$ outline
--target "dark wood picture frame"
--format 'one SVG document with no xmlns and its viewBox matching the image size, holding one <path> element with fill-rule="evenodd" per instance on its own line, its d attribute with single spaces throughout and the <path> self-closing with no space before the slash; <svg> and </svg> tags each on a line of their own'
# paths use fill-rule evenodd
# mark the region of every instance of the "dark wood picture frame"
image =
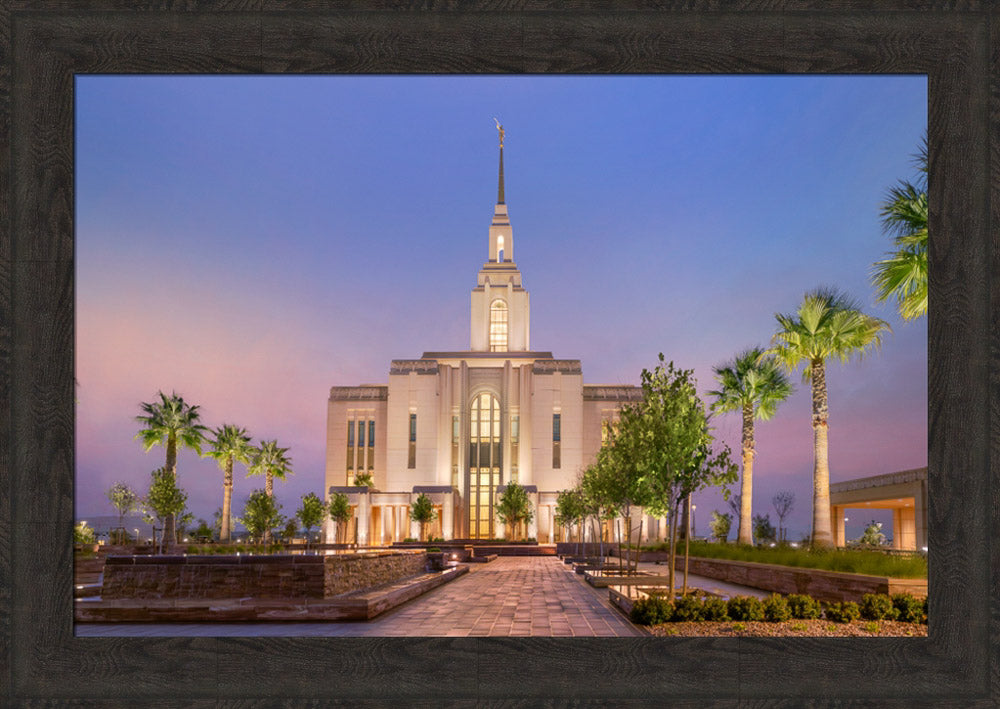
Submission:
<svg viewBox="0 0 1000 709">
<path fill-rule="evenodd" d="M 1000 389 L 998 322 L 1000 318 L 1000 9 L 987 0 L 801 0 L 648 0 L 560 2 L 475 2 L 200 0 L 7 0 L 0 8 L 4 60 L 0 69 L 0 214 L 5 222 L 0 245 L 0 417 L 0 703 L 9 707 L 536 706 L 800 707 L 804 706 L 993 707 L 1000 705 L 1000 540 Z M 93 73 L 399 73 L 914 73 L 928 76 L 930 187 L 929 435 L 930 621 L 928 638 L 639 638 L 635 639 L 477 638 L 80 638 L 73 637 L 72 547 L 74 464 L 74 75 Z"/>
</svg>

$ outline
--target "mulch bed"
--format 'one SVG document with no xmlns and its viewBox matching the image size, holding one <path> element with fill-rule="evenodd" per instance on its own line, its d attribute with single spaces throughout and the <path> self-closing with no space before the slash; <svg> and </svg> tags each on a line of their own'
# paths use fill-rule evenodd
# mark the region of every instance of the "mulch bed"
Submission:
<svg viewBox="0 0 1000 709">
<path fill-rule="evenodd" d="M 833 623 L 827 620 L 792 620 L 778 623 L 764 622 L 673 622 L 650 627 L 650 633 L 657 636 L 699 637 L 881 637 L 902 636 L 927 637 L 927 625 L 889 621 L 856 621 L 849 623 Z"/>
</svg>

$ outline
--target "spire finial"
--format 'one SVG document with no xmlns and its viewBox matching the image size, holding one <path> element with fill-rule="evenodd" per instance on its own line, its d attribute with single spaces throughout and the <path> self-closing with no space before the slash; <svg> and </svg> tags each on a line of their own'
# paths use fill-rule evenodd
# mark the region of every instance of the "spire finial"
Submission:
<svg viewBox="0 0 1000 709">
<path fill-rule="evenodd" d="M 498 197 L 497 204 L 505 204 L 504 188 L 503 157 L 504 128 L 497 118 L 493 117 L 499 134 L 499 165 L 498 188 Z"/>
</svg>

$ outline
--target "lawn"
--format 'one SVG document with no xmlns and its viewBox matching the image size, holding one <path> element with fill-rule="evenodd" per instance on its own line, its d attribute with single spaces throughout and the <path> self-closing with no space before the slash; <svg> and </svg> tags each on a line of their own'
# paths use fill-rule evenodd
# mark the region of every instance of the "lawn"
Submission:
<svg viewBox="0 0 1000 709">
<path fill-rule="evenodd" d="M 713 558 L 811 568 L 833 571 L 899 578 L 927 578 L 927 558 L 922 555 L 893 555 L 874 550 L 812 550 L 784 545 L 773 547 L 755 547 L 730 543 L 694 542 L 690 543 L 690 555 L 694 557 Z M 643 546 L 643 551 L 669 551 L 668 543 L 652 546 Z M 681 542 L 678 546 L 678 555 L 683 554 L 685 546 Z"/>
</svg>

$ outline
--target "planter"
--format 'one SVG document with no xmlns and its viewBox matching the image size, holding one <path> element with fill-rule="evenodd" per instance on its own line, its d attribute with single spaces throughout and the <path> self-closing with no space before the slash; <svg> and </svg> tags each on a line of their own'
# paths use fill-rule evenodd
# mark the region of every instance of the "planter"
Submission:
<svg viewBox="0 0 1000 709">
<path fill-rule="evenodd" d="M 907 592 L 919 597 L 925 597 L 927 592 L 927 579 L 902 579 L 751 562 L 691 557 L 688 571 L 695 575 L 782 594 L 806 594 L 823 601 L 860 601 L 865 594 L 891 594 Z M 676 561 L 677 570 L 683 570 L 684 560 L 679 554 Z"/>
</svg>

